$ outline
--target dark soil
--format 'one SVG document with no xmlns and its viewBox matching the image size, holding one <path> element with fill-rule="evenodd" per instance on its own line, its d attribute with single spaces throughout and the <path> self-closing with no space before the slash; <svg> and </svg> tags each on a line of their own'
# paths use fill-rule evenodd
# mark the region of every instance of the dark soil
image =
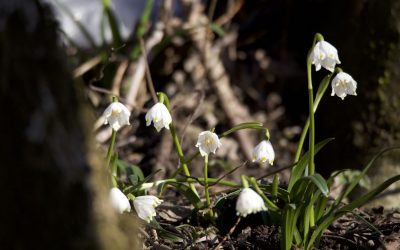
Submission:
<svg viewBox="0 0 400 250">
<path fill-rule="evenodd" d="M 166 230 L 182 239 L 181 242 L 175 242 L 164 235 L 166 233 L 154 230 L 149 227 L 143 235 L 144 239 L 144 249 L 244 249 L 248 250 L 255 249 L 280 249 L 280 226 L 262 224 L 261 214 L 251 215 L 244 219 L 234 216 L 233 220 L 237 222 L 228 230 L 224 229 L 220 230 L 214 227 L 201 226 L 201 222 L 195 227 L 185 225 L 184 221 L 188 218 L 190 211 L 189 207 L 169 206 L 160 206 L 159 212 L 160 216 L 159 218 L 160 224 Z M 383 206 L 369 211 L 357 210 L 340 218 L 331 225 L 324 233 L 319 244 L 316 249 L 382 249 L 395 250 L 400 249 L 400 211 L 384 210 Z"/>
</svg>

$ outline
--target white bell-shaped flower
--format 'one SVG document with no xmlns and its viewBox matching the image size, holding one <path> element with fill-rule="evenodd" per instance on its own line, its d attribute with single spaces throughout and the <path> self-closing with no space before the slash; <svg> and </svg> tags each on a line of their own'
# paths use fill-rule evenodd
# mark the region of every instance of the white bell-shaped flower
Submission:
<svg viewBox="0 0 400 250">
<path fill-rule="evenodd" d="M 218 137 L 218 135 L 212 132 L 208 131 L 204 131 L 199 134 L 197 142 L 196 147 L 198 147 L 201 155 L 203 157 L 211 153 L 211 152 L 215 154 L 216 150 L 222 145 Z"/>
<path fill-rule="evenodd" d="M 130 212 L 131 210 L 131 206 L 128 199 L 118 188 L 115 187 L 110 190 L 110 196 L 109 196 L 112 207 L 118 212 L 122 214 L 124 212 Z"/>
<path fill-rule="evenodd" d="M 346 96 L 347 95 L 357 95 L 356 90 L 357 86 L 357 82 L 348 74 L 343 72 L 339 72 L 334 78 L 331 83 L 332 88 L 332 92 L 331 95 L 334 96 L 335 94 L 343 100 Z"/>
<path fill-rule="evenodd" d="M 253 150 L 252 155 L 252 160 L 253 162 L 257 161 L 260 162 L 264 162 L 268 161 L 272 166 L 275 158 L 275 153 L 271 143 L 268 141 L 264 140 L 258 144 Z"/>
<path fill-rule="evenodd" d="M 336 65 L 336 64 L 340 64 L 340 61 L 338 55 L 337 49 L 329 43 L 325 41 L 320 41 L 315 44 L 315 45 L 310 55 L 310 59 L 315 66 L 317 72 L 321 69 L 321 66 L 330 71 L 333 72 Z"/>
<path fill-rule="evenodd" d="M 267 209 L 261 196 L 254 191 L 250 188 L 243 188 L 237 200 L 236 205 L 236 211 L 238 216 L 246 217 L 248 214 L 255 213 L 262 211 L 266 211 Z"/>
<path fill-rule="evenodd" d="M 146 195 L 144 196 L 140 196 L 136 197 L 133 201 L 134 207 L 136 212 L 139 217 L 140 218 L 148 222 L 149 223 L 156 214 L 155 208 L 163 202 L 163 200 L 161 200 L 154 196 L 150 195 Z"/>
<path fill-rule="evenodd" d="M 156 104 L 150 109 L 149 109 L 145 117 L 146 122 L 146 126 L 150 126 L 152 121 L 158 133 L 163 127 L 164 127 L 169 130 L 169 126 L 172 121 L 172 118 L 167 108 L 163 103 L 160 102 Z"/>
<path fill-rule="evenodd" d="M 127 107 L 122 104 L 123 103 L 116 102 L 112 102 L 106 109 L 103 114 L 103 116 L 105 120 L 104 124 L 109 124 L 110 126 L 113 130 L 118 131 L 121 127 L 125 125 L 129 125 L 130 112 Z"/>
</svg>

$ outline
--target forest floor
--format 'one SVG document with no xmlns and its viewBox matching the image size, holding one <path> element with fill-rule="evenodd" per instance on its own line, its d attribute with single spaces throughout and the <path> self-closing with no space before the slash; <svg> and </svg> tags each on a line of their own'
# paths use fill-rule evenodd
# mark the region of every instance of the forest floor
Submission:
<svg viewBox="0 0 400 250">
<path fill-rule="evenodd" d="M 240 219 L 228 210 L 234 211 L 234 207 L 226 207 L 227 213 L 231 220 L 227 222 L 226 216 L 221 215 L 224 219 L 224 225 L 228 224 L 230 228 L 225 228 L 218 230 L 214 227 L 205 228 L 200 223 L 196 226 L 189 226 L 185 223 L 190 213 L 190 208 L 183 206 L 177 206 L 167 202 L 168 205 L 160 206 L 159 210 L 160 218 L 159 222 L 162 227 L 171 233 L 179 237 L 181 241 L 168 240 L 166 237 L 160 237 L 157 232 L 149 227 L 143 235 L 144 239 L 144 249 L 249 249 L 280 249 L 280 230 L 279 226 L 262 224 L 262 214 L 254 214 L 249 216 L 244 219 Z M 378 207 L 367 211 L 363 210 L 357 210 L 342 217 L 337 220 L 325 231 L 317 248 L 318 249 L 380 249 L 395 250 L 400 249 L 400 211 L 386 210 L 382 207 Z"/>
</svg>

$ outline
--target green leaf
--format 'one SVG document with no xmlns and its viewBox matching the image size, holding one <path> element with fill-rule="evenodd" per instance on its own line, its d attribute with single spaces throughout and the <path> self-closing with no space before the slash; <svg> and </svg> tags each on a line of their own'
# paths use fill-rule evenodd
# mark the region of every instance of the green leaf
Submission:
<svg viewBox="0 0 400 250">
<path fill-rule="evenodd" d="M 203 204 L 198 196 L 193 192 L 191 188 L 184 184 L 173 182 L 167 184 L 173 186 L 183 195 L 191 202 L 196 209 L 201 209 L 203 206 Z"/>
<path fill-rule="evenodd" d="M 333 209 L 330 209 L 325 216 L 321 218 L 309 241 L 306 244 L 305 249 L 308 250 L 312 249 L 314 242 L 319 240 L 320 237 L 326 228 L 335 220 L 346 213 L 365 204 L 387 188 L 388 187 L 395 182 L 400 180 L 400 174 L 389 179 L 371 191 L 350 203 L 350 204 L 344 206 L 337 211 L 338 212 L 333 213 Z"/>
<path fill-rule="evenodd" d="M 313 248 L 315 240 L 319 240 L 319 238 L 325 230 L 336 218 L 333 214 L 334 213 L 329 213 L 331 214 L 327 214 L 327 215 L 321 223 L 317 225 L 316 229 L 314 230 L 310 239 L 305 239 L 304 238 L 305 242 L 304 246 L 306 250 L 310 250 Z"/>
<path fill-rule="evenodd" d="M 293 187 L 294 184 L 300 179 L 303 174 L 305 168 L 307 167 L 309 155 L 309 151 L 302 156 L 296 165 L 292 170 L 287 190 L 290 192 Z M 333 138 L 329 138 L 322 141 L 315 145 L 315 155 L 327 144 L 331 141 L 335 139 Z"/>
<path fill-rule="evenodd" d="M 303 200 L 305 203 L 305 197 L 307 196 L 309 197 L 312 193 L 312 189 L 311 191 L 308 187 L 309 183 L 313 183 L 321 192 L 324 196 L 328 197 L 329 190 L 326 182 L 322 176 L 318 174 L 315 174 L 315 175 L 303 177 L 296 182 L 294 186 L 293 190 L 290 194 L 291 201 L 292 200 Z"/>
<path fill-rule="evenodd" d="M 322 81 L 320 83 L 318 89 L 316 93 L 316 98 L 315 96 L 314 104 L 313 109 L 314 107 L 314 113 L 315 113 L 320 102 L 326 90 L 329 85 L 332 75 L 333 74 L 328 74 L 328 75 L 324 77 Z"/>
<path fill-rule="evenodd" d="M 152 227 L 157 230 L 158 235 L 162 238 L 168 240 L 169 240 L 175 243 L 180 243 L 184 241 L 182 237 L 176 233 L 169 231 L 163 228 L 157 221 L 153 220 L 148 224 Z"/>
<path fill-rule="evenodd" d="M 234 198 L 238 196 L 240 194 L 241 190 L 242 189 L 237 189 L 239 190 L 236 190 L 217 199 L 215 203 L 215 207 L 219 207 L 223 205 L 227 199 Z"/>
<path fill-rule="evenodd" d="M 400 180 L 400 175 L 397 175 L 387 180 L 369 192 L 355 200 L 339 209 L 337 213 L 341 213 L 349 211 L 359 207 L 363 205 L 374 198 L 392 184 Z"/>
<path fill-rule="evenodd" d="M 113 44 L 114 48 L 116 48 L 120 47 L 122 43 L 122 39 L 120 33 L 117 23 L 116 19 L 113 12 L 112 12 L 110 4 L 110 0 L 103 0 L 103 16 L 104 14 L 107 18 L 108 22 L 110 26 L 111 31 L 113 40 Z M 104 29 L 102 32 L 105 33 Z"/>
<path fill-rule="evenodd" d="M 351 213 L 356 217 L 366 224 L 369 227 L 373 230 L 377 232 L 378 234 L 383 235 L 383 233 L 377 228 L 372 224 L 369 222 L 364 218 L 358 214 L 353 211 L 348 211 Z"/>
<path fill-rule="evenodd" d="M 215 23 L 211 23 L 211 25 L 210 26 L 213 31 L 221 37 L 224 37 L 225 36 L 225 32 L 223 28 L 219 25 Z"/>
<path fill-rule="evenodd" d="M 139 183 L 139 179 L 138 176 L 134 175 L 129 175 L 128 177 L 132 185 L 135 186 Z"/>
<path fill-rule="evenodd" d="M 131 179 L 129 176 L 134 175 L 137 182 L 140 182 L 144 180 L 144 175 L 140 167 L 136 166 L 137 165 L 130 164 L 126 162 L 121 160 L 117 160 L 116 162 L 116 166 L 117 166 L 120 173 L 120 175 L 125 175 L 129 177 L 127 178 Z M 135 184 L 131 183 L 134 185 L 137 185 Z"/>
<path fill-rule="evenodd" d="M 245 122 L 247 123 L 242 123 L 235 126 L 229 130 L 217 136 L 220 138 L 224 137 L 239 130 L 246 129 L 265 129 L 263 126 L 263 124 L 259 122 Z"/>
<path fill-rule="evenodd" d="M 400 149 L 400 147 L 391 147 L 393 148 L 388 148 L 381 151 L 374 156 L 370 161 L 359 175 L 351 181 L 349 185 L 344 192 L 342 192 L 335 202 L 335 205 L 338 205 L 343 199 L 344 198 L 348 196 L 351 191 L 355 188 L 361 179 L 362 179 L 373 164 L 380 156 L 386 152 L 397 149 Z"/>
<path fill-rule="evenodd" d="M 284 208 L 283 213 L 282 234 L 281 249 L 288 250 L 290 250 L 292 246 L 293 236 L 292 231 L 292 227 L 294 219 L 294 209 L 290 206 L 288 205 Z"/>
<path fill-rule="evenodd" d="M 317 203 L 315 207 L 315 219 L 318 224 L 318 221 L 322 216 L 323 215 L 328 201 L 328 197 L 324 196 L 323 196 L 320 194 L 318 194 L 317 198 Z"/>
</svg>

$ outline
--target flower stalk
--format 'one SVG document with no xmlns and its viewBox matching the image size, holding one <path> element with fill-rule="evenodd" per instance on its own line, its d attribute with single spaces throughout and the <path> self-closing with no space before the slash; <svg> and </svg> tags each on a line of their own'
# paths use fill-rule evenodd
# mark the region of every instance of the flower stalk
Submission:
<svg viewBox="0 0 400 250">
<path fill-rule="evenodd" d="M 171 122 L 169 126 L 171 135 L 172 136 L 174 145 L 179 157 L 182 170 L 186 176 L 191 176 L 191 175 L 184 157 L 183 151 L 178 138 L 173 122 Z M 160 102 L 164 103 L 169 111 L 171 111 L 171 108 L 169 100 L 167 96 L 163 93 L 158 91 L 157 95 L 159 99 Z M 199 196 L 197 191 L 193 183 L 189 180 L 188 179 L 188 184 L 190 189 L 198 196 Z"/>
<path fill-rule="evenodd" d="M 111 140 L 107 153 L 106 159 L 106 163 L 107 169 L 110 165 L 111 159 L 114 149 L 116 138 L 116 130 L 112 129 L 112 133 Z M 116 96 L 112 96 L 112 102 L 118 102 L 118 100 Z"/>
<path fill-rule="evenodd" d="M 264 194 L 264 193 L 260 188 L 258 185 L 257 180 L 253 177 L 251 177 L 250 180 L 251 183 L 254 188 L 258 194 L 262 197 L 266 204 L 268 209 L 272 210 L 270 211 L 276 211 L 280 209 Z"/>
<path fill-rule="evenodd" d="M 207 154 L 204 158 L 204 186 L 206 202 L 207 209 L 209 210 L 209 215 L 212 222 L 214 222 L 214 215 L 213 211 L 211 207 L 211 204 L 209 192 L 208 175 L 208 156 Z"/>
</svg>

